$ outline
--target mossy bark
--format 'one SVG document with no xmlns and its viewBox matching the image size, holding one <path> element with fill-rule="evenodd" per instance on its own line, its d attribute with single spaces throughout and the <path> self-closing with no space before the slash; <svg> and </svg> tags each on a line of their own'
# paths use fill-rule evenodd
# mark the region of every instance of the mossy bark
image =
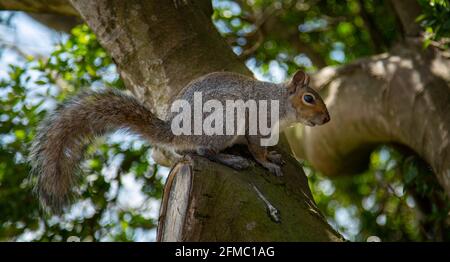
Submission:
<svg viewBox="0 0 450 262">
<path fill-rule="evenodd" d="M 164 199 L 161 210 L 161 223 L 159 227 L 158 240 L 163 241 L 340 241 L 344 239 L 330 227 L 316 206 L 308 186 L 308 182 L 300 164 L 285 151 L 280 151 L 287 163 L 283 166 L 284 177 L 275 176 L 256 164 L 247 170 L 238 172 L 232 169 L 206 160 L 200 157 L 187 157 L 173 168 L 169 176 Z"/>
</svg>

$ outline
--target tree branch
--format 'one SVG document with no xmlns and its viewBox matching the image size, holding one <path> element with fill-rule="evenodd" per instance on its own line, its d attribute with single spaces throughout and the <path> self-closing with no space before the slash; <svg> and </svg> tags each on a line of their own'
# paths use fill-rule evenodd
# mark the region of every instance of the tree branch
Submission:
<svg viewBox="0 0 450 262">
<path fill-rule="evenodd" d="M 400 23 L 405 37 L 415 37 L 420 36 L 422 29 L 419 24 L 414 20 L 419 16 L 421 12 L 421 8 L 416 0 L 390 0 L 391 5 L 392 5 L 395 12 Z"/>
<path fill-rule="evenodd" d="M 372 17 L 367 10 L 364 4 L 364 0 L 359 0 L 360 12 L 360 14 L 363 20 L 365 25 L 369 32 L 372 42 L 375 53 L 379 53 L 383 52 L 386 47 L 386 45 L 383 40 L 382 34 L 381 33 L 378 29 Z"/>
<path fill-rule="evenodd" d="M 289 38 L 292 45 L 296 48 L 297 52 L 305 54 L 311 61 L 313 65 L 320 69 L 326 66 L 327 66 L 327 64 L 323 56 L 318 53 L 313 47 L 308 44 L 304 43 L 300 38 L 297 32 L 294 34 L 292 34 Z"/>
<path fill-rule="evenodd" d="M 391 53 L 364 59 L 340 68 L 325 67 L 315 75 L 312 84 L 318 89 L 327 94 L 326 101 L 331 117 L 330 123 L 321 127 L 307 128 L 290 132 L 288 136 L 296 156 L 311 161 L 313 166 L 326 175 L 333 176 L 358 173 L 368 168 L 369 155 L 378 144 L 401 144 L 414 151 L 431 166 L 443 188 L 450 196 L 450 114 L 450 61 L 441 55 L 438 49 L 430 48 L 424 50 L 421 44 L 404 43 L 396 48 Z"/>
<path fill-rule="evenodd" d="M 79 16 L 78 12 L 71 5 L 68 0 L 0 0 L 0 10 L 5 10 L 22 11 L 27 12 L 36 13 L 57 14 L 67 16 Z"/>
<path fill-rule="evenodd" d="M 63 32 L 70 33 L 71 29 L 77 25 L 81 24 L 83 21 L 78 17 L 72 16 L 68 16 L 56 14 L 52 14 L 32 13 L 27 14 L 40 23 L 52 29 Z"/>
</svg>

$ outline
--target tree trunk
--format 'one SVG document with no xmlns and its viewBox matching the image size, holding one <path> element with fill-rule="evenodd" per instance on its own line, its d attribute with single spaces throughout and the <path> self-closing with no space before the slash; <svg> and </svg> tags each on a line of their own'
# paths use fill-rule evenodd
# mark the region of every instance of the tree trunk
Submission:
<svg viewBox="0 0 450 262">
<path fill-rule="evenodd" d="M 260 167 L 253 167 L 241 173 L 201 158 L 187 158 L 173 167 L 166 183 L 163 201 L 161 208 L 161 218 L 158 230 L 157 241 L 340 241 L 344 239 L 330 227 L 314 203 L 306 178 L 300 165 L 287 152 L 283 152 L 283 156 L 287 163 L 283 169 L 284 177 L 280 178 L 273 176 Z"/>
<path fill-rule="evenodd" d="M 297 161 L 284 154 L 289 160 L 283 169 L 285 176 L 280 178 L 275 177 L 259 166 L 255 166 L 244 172 L 239 172 L 201 158 L 193 158 L 176 164 L 171 173 L 166 186 L 161 213 L 159 241 L 208 241 L 242 241 L 246 240 L 259 241 L 291 241 L 339 241 L 343 239 L 328 224 L 315 205 L 309 189 L 306 177 Z M 149 106 L 161 118 L 165 117 L 171 101 L 187 83 L 197 77 L 213 71 L 233 71 L 246 74 L 250 74 L 244 64 L 238 60 L 211 24 L 211 1 L 167 1 L 163 3 L 159 1 L 102 1 L 72 0 L 73 5 L 96 34 L 100 42 L 116 63 L 128 89 Z"/>
</svg>

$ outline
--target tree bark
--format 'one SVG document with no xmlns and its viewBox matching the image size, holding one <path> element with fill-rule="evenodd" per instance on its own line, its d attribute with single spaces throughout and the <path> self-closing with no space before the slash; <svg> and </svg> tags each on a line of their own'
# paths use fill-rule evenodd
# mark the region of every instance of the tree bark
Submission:
<svg viewBox="0 0 450 262">
<path fill-rule="evenodd" d="M 56 14 L 49 14 L 33 13 L 29 13 L 28 15 L 40 23 L 54 30 L 63 32 L 70 33 L 71 29 L 76 26 L 84 22 L 79 17 L 75 16 L 67 16 Z"/>
<path fill-rule="evenodd" d="M 416 18 L 421 14 L 421 8 L 419 4 L 416 0 L 400 0 L 402 1 L 394 0 L 390 0 L 390 4 L 392 5 L 402 29 L 403 37 L 415 37 L 419 36 L 422 31 L 422 29 L 419 24 L 415 22 Z"/>
<path fill-rule="evenodd" d="M 173 169 L 167 183 L 162 206 L 159 233 L 159 241 L 177 241 L 181 240 L 202 241 L 212 240 L 219 241 L 267 241 L 272 240 L 287 241 L 292 240 L 341 241 L 342 239 L 328 224 L 315 205 L 308 187 L 307 179 L 298 163 L 292 157 L 283 169 L 286 175 L 278 179 L 257 165 L 246 171 L 238 172 L 200 158 L 194 158 L 177 164 Z M 163 119 L 166 115 L 171 101 L 187 83 L 197 77 L 213 71 L 233 71 L 246 74 L 250 74 L 244 64 L 238 60 L 212 25 L 210 1 L 167 1 L 163 3 L 159 1 L 100 1 L 72 0 L 73 5 L 96 34 L 100 42 L 116 63 L 128 89 L 151 108 Z"/>
<path fill-rule="evenodd" d="M 179 163 L 171 170 L 165 189 L 161 212 L 161 218 L 158 230 L 158 241 L 343 241 L 342 237 L 329 226 L 314 202 L 306 178 L 299 163 L 291 157 L 289 150 L 281 152 L 287 163 L 283 170 L 285 175 L 282 179 L 269 174 L 260 167 L 253 167 L 241 173 L 201 158 L 189 158 Z"/>
<path fill-rule="evenodd" d="M 0 10 L 8 10 L 29 12 L 33 13 L 54 14 L 69 16 L 78 16 L 78 13 L 71 5 L 68 0 L 36 0 L 38 1 L 32 0 L 0 0 Z"/>
<path fill-rule="evenodd" d="M 37 1 L 31 0 L 0 0 L 0 10 L 22 11 L 27 12 L 34 19 L 40 23 L 52 29 L 69 33 L 73 27 L 83 22 L 80 18 L 78 12 L 73 7 L 68 0 L 41 0 Z"/>
</svg>

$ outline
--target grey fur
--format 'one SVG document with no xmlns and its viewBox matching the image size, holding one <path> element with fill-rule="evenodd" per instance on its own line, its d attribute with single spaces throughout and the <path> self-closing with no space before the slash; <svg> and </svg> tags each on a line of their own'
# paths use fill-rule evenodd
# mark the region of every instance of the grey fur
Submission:
<svg viewBox="0 0 450 262">
<path fill-rule="evenodd" d="M 255 144 L 259 136 L 228 136 L 186 135 L 174 136 L 170 128 L 171 121 L 175 114 L 170 115 L 168 121 L 163 121 L 154 116 L 151 111 L 133 97 L 114 90 L 105 90 L 100 92 L 86 91 L 74 97 L 63 104 L 43 121 L 32 144 L 29 159 L 32 169 L 32 173 L 36 178 L 35 190 L 44 206 L 58 213 L 72 198 L 76 184 L 80 177 L 79 163 L 83 160 L 84 147 L 97 137 L 112 131 L 123 128 L 140 135 L 154 145 L 164 146 L 181 153 L 197 152 L 195 153 L 207 152 L 218 155 L 209 157 L 225 164 L 230 163 L 237 167 L 249 166 L 245 159 L 217 153 L 237 143 L 248 144 L 250 150 L 257 161 L 277 175 L 281 175 L 281 170 L 275 161 L 271 162 L 271 158 L 266 149 Z M 296 122 L 303 122 L 317 124 L 323 124 L 328 113 L 319 95 L 304 84 L 294 83 L 276 84 L 258 81 L 239 74 L 224 72 L 217 72 L 199 78 L 189 83 L 179 97 L 193 104 L 194 92 L 202 92 L 204 101 L 211 99 L 215 99 L 225 104 L 225 100 L 265 100 L 278 99 L 280 103 L 280 117 L 284 127 Z M 318 103 L 314 110 L 293 101 L 306 91 L 314 94 Z"/>
</svg>

